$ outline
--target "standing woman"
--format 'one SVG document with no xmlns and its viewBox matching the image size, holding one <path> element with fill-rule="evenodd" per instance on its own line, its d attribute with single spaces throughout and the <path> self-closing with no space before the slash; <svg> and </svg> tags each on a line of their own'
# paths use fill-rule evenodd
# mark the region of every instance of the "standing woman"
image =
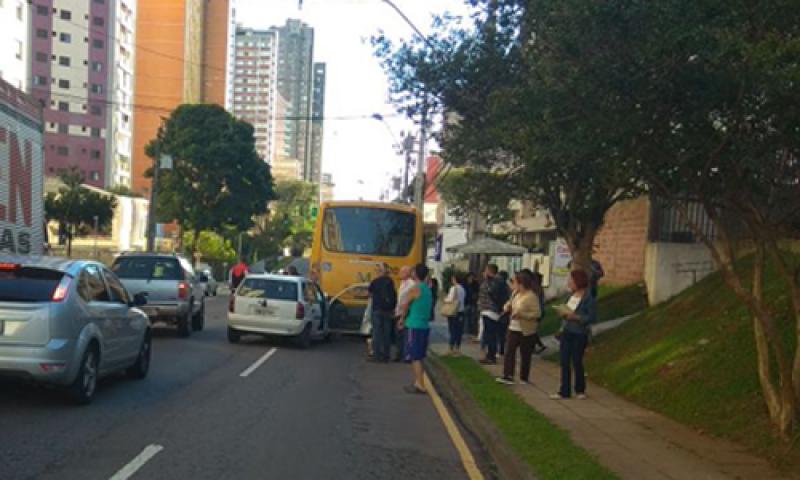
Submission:
<svg viewBox="0 0 800 480">
<path fill-rule="evenodd" d="M 551 395 L 552 399 L 566 399 L 571 397 L 572 389 L 572 368 L 575 372 L 574 390 L 578 399 L 586 399 L 586 386 L 583 360 L 592 326 L 596 319 L 596 301 L 589 291 L 590 281 L 588 274 L 582 270 L 573 270 L 570 275 L 568 286 L 573 293 L 565 308 L 561 309 L 559 313 L 562 318 L 562 334 L 560 340 L 561 386 L 559 393 Z"/>
<path fill-rule="evenodd" d="M 517 349 L 521 354 L 520 383 L 529 384 L 530 369 L 536 334 L 541 313 L 539 299 L 534 290 L 533 276 L 529 272 L 521 271 L 514 275 L 512 283 L 514 293 L 511 299 L 504 308 L 510 319 L 507 337 L 506 354 L 504 358 L 504 367 L 503 376 L 496 379 L 498 383 L 513 385 Z"/>
<path fill-rule="evenodd" d="M 467 292 L 464 286 L 465 280 L 461 274 L 454 274 L 452 277 L 452 285 L 444 301 L 451 304 L 457 304 L 457 309 L 455 315 L 447 317 L 448 323 L 450 339 L 449 344 L 451 355 L 459 355 L 464 331 Z"/>
</svg>

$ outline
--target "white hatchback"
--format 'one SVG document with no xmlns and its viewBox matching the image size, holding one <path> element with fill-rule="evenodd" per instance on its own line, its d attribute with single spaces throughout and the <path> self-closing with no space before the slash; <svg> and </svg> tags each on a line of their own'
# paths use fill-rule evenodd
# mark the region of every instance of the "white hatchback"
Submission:
<svg viewBox="0 0 800 480">
<path fill-rule="evenodd" d="M 287 336 L 294 337 L 302 348 L 308 348 L 313 340 L 329 338 L 326 300 L 318 285 L 308 279 L 301 277 L 267 274 L 251 274 L 246 277 L 230 298 L 228 321 L 228 341 L 236 344 L 244 334 Z"/>
</svg>

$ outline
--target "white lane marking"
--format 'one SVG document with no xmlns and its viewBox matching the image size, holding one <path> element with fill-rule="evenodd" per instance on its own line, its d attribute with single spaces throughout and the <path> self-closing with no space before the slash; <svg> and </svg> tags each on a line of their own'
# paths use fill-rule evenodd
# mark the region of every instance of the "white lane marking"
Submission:
<svg viewBox="0 0 800 480">
<path fill-rule="evenodd" d="M 277 352 L 277 348 L 273 348 L 270 350 L 257 360 L 249 367 L 247 369 L 240 373 L 240 377 L 245 378 L 251 374 L 264 363 L 273 355 Z"/>
<path fill-rule="evenodd" d="M 126 480 L 130 478 L 151 459 L 157 454 L 165 448 L 161 445 L 151 444 L 144 448 L 142 452 L 130 462 L 112 476 L 110 480 Z"/>
</svg>

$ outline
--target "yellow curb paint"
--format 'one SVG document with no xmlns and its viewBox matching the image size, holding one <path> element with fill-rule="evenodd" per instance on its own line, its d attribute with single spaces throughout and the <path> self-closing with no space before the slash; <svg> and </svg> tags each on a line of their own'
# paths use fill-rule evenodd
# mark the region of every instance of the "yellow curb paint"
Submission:
<svg viewBox="0 0 800 480">
<path fill-rule="evenodd" d="M 470 480 L 484 480 L 484 477 L 477 466 L 475 460 L 464 439 L 436 390 L 426 374 L 426 386 L 430 397 L 452 441 L 454 446 L 458 452 L 466 472 Z"/>
</svg>

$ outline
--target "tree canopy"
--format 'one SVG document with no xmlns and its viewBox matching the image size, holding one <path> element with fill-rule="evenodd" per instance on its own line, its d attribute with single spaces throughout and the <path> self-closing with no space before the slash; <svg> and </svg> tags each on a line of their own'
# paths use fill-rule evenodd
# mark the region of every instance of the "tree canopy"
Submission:
<svg viewBox="0 0 800 480">
<path fill-rule="evenodd" d="M 173 158 L 173 168 L 159 171 L 157 213 L 160 222 L 176 221 L 183 231 L 199 232 L 204 231 L 221 232 L 228 226 L 243 231 L 253 226 L 255 216 L 263 213 L 274 194 L 269 166 L 256 153 L 252 125 L 236 119 L 219 105 L 180 105 L 170 116 L 156 138 L 147 147 L 147 154 L 154 158 L 157 150 Z"/>
</svg>

